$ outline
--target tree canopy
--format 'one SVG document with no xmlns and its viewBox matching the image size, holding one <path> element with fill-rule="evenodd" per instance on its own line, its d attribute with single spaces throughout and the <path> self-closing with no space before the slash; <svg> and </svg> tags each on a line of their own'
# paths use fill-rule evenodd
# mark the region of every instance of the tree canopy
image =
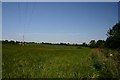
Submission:
<svg viewBox="0 0 120 80">
<path fill-rule="evenodd" d="M 118 23 L 113 26 L 113 27 L 108 30 L 107 35 L 108 36 L 106 40 L 105 46 L 109 48 L 120 48 L 120 22 L 118 22 Z"/>
</svg>

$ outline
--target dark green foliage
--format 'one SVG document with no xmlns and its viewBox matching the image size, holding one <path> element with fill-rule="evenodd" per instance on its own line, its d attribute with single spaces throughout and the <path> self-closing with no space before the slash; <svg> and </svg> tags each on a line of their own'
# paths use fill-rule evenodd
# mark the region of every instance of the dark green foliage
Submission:
<svg viewBox="0 0 120 80">
<path fill-rule="evenodd" d="M 99 72 L 99 76 L 97 77 L 102 78 L 120 78 L 119 75 L 120 77 L 120 70 L 119 66 L 120 66 L 119 62 L 116 60 L 113 59 L 117 57 L 115 56 L 116 54 L 117 56 L 117 51 L 108 49 L 107 50 L 105 49 L 100 50 L 102 49 L 94 49 L 91 55 L 91 58 L 93 62 L 93 65 L 98 72 Z M 108 55 L 110 54 L 113 53 L 114 55 L 112 56 Z M 107 58 L 106 56 L 107 54 Z"/>
<path fill-rule="evenodd" d="M 118 22 L 118 23 L 113 26 L 113 27 L 108 30 L 107 35 L 108 36 L 106 40 L 106 41 L 102 40 L 98 40 L 96 43 L 95 40 L 91 40 L 89 46 L 92 48 L 97 48 L 95 47 L 100 48 L 104 48 L 105 47 L 115 49 L 120 49 L 120 22 Z"/>
<path fill-rule="evenodd" d="M 105 43 L 105 41 L 103 40 L 98 40 L 96 43 L 96 47 L 99 48 L 103 48 Z"/>
<path fill-rule="evenodd" d="M 43 44 L 44 45 L 61 45 L 65 46 L 63 45 L 68 46 L 82 46 L 87 47 L 87 46 L 86 42 L 84 45 L 80 44 L 76 44 L 64 43 L 52 43 L 44 42 L 40 43 L 34 42 L 27 42 L 23 41 L 25 42 L 21 41 L 16 41 L 10 40 L 12 41 L 5 40 L 0 41 L 3 43 L 1 44 L 15 44 L 13 45 L 17 44 L 24 45 L 28 44 L 33 45 L 39 44 L 39 45 Z"/>
<path fill-rule="evenodd" d="M 60 43 L 60 45 L 68 45 L 65 43 Z"/>
<path fill-rule="evenodd" d="M 20 44 L 21 42 L 20 41 L 16 41 L 16 44 Z"/>
<path fill-rule="evenodd" d="M 88 46 L 84 41 L 81 46 L 85 47 L 89 47 Z"/>
<path fill-rule="evenodd" d="M 4 44 L 7 44 L 8 42 L 8 40 L 6 40 L 1 42 Z"/>
<path fill-rule="evenodd" d="M 12 40 L 8 42 L 11 44 L 15 44 L 15 41 Z"/>
<path fill-rule="evenodd" d="M 107 35 L 108 36 L 106 40 L 105 46 L 109 48 L 115 48 L 113 49 L 120 48 L 120 22 L 117 23 L 117 24 L 112 27 L 112 28 L 108 30 Z"/>
<path fill-rule="evenodd" d="M 91 40 L 89 44 L 89 47 L 92 48 L 104 48 L 105 42 L 104 40 L 99 40 L 96 42 L 95 40 Z"/>
<path fill-rule="evenodd" d="M 17 41 L 10 40 L 12 41 L 10 41 L 6 40 L 2 40 L 2 44 L 18 44 L 23 42 Z"/>
<path fill-rule="evenodd" d="M 96 47 L 96 43 L 95 40 L 91 40 L 90 42 L 90 46 L 91 48 L 95 48 Z"/>
</svg>

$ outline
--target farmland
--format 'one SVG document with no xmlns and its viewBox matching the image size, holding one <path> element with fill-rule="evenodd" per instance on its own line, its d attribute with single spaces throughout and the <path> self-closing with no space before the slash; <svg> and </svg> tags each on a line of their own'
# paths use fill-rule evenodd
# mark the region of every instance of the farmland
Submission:
<svg viewBox="0 0 120 80">
<path fill-rule="evenodd" d="M 117 62 L 116 58 L 110 56 L 106 57 L 103 53 L 105 53 L 105 50 L 97 49 L 93 49 L 85 47 L 75 46 L 56 45 L 34 44 L 30 45 L 30 44 L 22 46 L 23 45 L 18 45 L 4 44 L 2 47 L 2 77 L 5 78 L 101 78 L 99 77 L 105 78 L 103 77 L 110 78 L 119 78 L 120 73 L 119 65 Z M 108 52 L 107 54 L 109 54 Z"/>
</svg>

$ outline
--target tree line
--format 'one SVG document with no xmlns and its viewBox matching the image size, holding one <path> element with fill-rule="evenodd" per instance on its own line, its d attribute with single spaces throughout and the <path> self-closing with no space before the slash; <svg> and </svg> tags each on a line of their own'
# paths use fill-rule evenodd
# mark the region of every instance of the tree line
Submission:
<svg viewBox="0 0 120 80">
<path fill-rule="evenodd" d="M 95 40 L 91 40 L 90 43 L 90 47 L 93 48 L 98 47 L 103 48 L 104 47 L 114 49 L 120 49 L 120 21 L 114 25 L 113 26 L 113 27 L 108 30 L 107 33 L 107 39 L 105 40 L 98 40 L 96 43 Z"/>
<path fill-rule="evenodd" d="M 83 44 L 77 44 L 65 43 L 53 43 L 43 42 L 39 43 L 35 42 L 27 42 L 19 41 L 9 40 L 11 41 L 7 40 L 2 40 L 2 44 L 11 44 L 15 45 L 18 44 L 22 45 L 25 44 L 23 45 L 28 44 L 38 44 L 51 45 L 58 45 L 71 46 L 86 46 Z"/>
<path fill-rule="evenodd" d="M 116 49 L 120 49 L 120 21 L 114 25 L 113 26 L 113 27 L 108 30 L 107 33 L 107 39 L 105 40 L 97 40 L 99 41 L 92 40 L 88 43 L 90 44 L 86 44 L 85 42 L 81 44 L 77 44 L 63 43 L 55 43 L 57 44 L 53 43 L 48 43 L 44 42 L 40 43 L 32 42 L 24 42 L 20 41 L 22 42 L 18 41 L 14 41 L 12 40 L 10 41 L 6 40 L 2 40 L 2 44 L 43 44 L 58 45 L 66 45 L 67 47 L 67 45 L 71 46 L 69 45 L 74 46 L 80 46 L 94 48 L 107 48 Z"/>
</svg>

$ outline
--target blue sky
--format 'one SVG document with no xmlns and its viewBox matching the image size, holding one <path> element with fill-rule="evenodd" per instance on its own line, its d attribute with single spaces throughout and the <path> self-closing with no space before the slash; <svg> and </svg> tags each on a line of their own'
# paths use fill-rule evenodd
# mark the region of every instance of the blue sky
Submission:
<svg viewBox="0 0 120 80">
<path fill-rule="evenodd" d="M 10 3 L 8 2 L 3 2 L 2 5 L 2 30 L 2 37 L 3 39 L 14 40 L 18 40 L 22 41 L 23 37 L 22 38 L 23 34 L 25 37 L 25 41 L 45 42 L 51 42 L 55 43 L 58 42 L 62 42 L 77 43 L 88 42 L 93 39 L 97 40 L 100 39 L 106 39 L 107 36 L 106 35 L 107 30 L 115 24 L 118 20 L 118 6 L 117 2 L 102 2 L 104 3 L 96 2 L 59 2 L 33 2 L 23 2 L 25 3 L 19 2 Z"/>
<path fill-rule="evenodd" d="M 2 14 L 0 14 L 0 40 L 2 40 Z M 0 1 L 0 13 L 2 13 L 2 3 Z"/>
</svg>

